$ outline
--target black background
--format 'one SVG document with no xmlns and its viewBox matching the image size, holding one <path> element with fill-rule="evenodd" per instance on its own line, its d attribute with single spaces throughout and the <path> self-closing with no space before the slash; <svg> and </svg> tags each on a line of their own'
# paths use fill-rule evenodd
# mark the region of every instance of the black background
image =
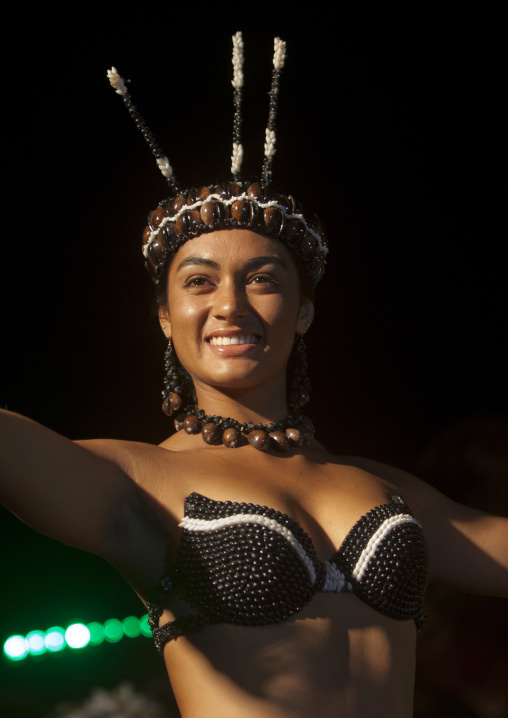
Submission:
<svg viewBox="0 0 508 718">
<path fill-rule="evenodd" d="M 427 17 L 418 14 L 351 21 L 339 12 L 333 19 L 315 11 L 233 11 L 179 7 L 107 17 L 77 9 L 73 19 L 33 13 L 12 23 L 13 44 L 3 60 L 4 142 L 4 232 L 0 260 L 2 304 L 0 403 L 73 438 L 109 437 L 158 443 L 169 434 L 168 421 L 159 410 L 164 343 L 152 310 L 152 286 L 143 269 L 140 244 L 147 213 L 166 194 L 166 187 L 148 150 L 104 74 L 113 63 L 131 83 L 130 91 L 184 186 L 206 184 L 229 177 L 232 123 L 231 34 L 242 28 L 245 42 L 244 174 L 260 173 L 274 34 L 288 40 L 288 56 L 281 87 L 274 188 L 291 192 L 319 213 L 328 229 L 331 259 L 316 299 L 316 321 L 307 336 L 313 395 L 308 411 L 316 423 L 319 439 L 335 454 L 361 454 L 416 471 L 460 500 L 474 499 L 481 508 L 506 511 L 507 392 L 505 218 L 506 132 L 504 51 L 497 37 L 496 16 Z M 143 613 L 141 604 L 121 578 L 100 560 L 39 536 L 5 513 L 1 513 L 3 608 L 0 618 L 1 639 L 36 628 Z M 42 716 L 57 700 L 83 698 L 93 685 L 115 686 L 123 677 L 164 698 L 164 670 L 147 639 L 125 640 L 120 644 L 11 663 L 1 658 L 6 714 Z"/>
</svg>

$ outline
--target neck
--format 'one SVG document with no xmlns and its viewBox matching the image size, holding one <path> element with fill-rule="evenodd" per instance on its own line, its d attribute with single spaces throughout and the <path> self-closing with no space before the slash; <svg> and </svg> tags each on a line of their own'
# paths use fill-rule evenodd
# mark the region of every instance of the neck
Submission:
<svg viewBox="0 0 508 718">
<path fill-rule="evenodd" d="M 231 417 L 240 422 L 266 423 L 282 419 L 288 415 L 285 387 L 280 385 L 276 386 L 268 386 L 240 389 L 229 389 L 225 390 L 206 385 L 200 386 L 196 381 L 197 406 L 207 414 Z"/>
</svg>

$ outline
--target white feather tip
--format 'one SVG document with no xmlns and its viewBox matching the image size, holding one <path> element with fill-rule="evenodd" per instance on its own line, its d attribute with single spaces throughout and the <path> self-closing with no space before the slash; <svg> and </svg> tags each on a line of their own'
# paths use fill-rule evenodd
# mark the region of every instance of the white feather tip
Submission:
<svg viewBox="0 0 508 718">
<path fill-rule="evenodd" d="M 286 55 L 286 43 L 278 38 L 274 38 L 274 52 L 273 65 L 276 71 L 280 71 L 284 66 L 285 59 Z"/>
<path fill-rule="evenodd" d="M 127 94 L 127 89 L 124 82 L 123 78 L 119 74 L 116 68 L 112 67 L 111 69 L 107 71 L 107 76 L 110 84 L 113 88 L 117 94 L 123 95 Z"/>
</svg>

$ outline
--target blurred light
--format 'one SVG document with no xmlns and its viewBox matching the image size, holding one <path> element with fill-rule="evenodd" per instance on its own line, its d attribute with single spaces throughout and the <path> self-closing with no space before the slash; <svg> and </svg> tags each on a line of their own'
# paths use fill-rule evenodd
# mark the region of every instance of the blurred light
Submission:
<svg viewBox="0 0 508 718">
<path fill-rule="evenodd" d="M 29 655 L 41 655 L 47 652 L 54 653 L 61 651 L 68 646 L 76 649 L 91 645 L 97 646 L 106 641 L 113 643 L 120 641 L 124 635 L 133 638 L 140 636 L 151 637 L 151 631 L 148 622 L 148 615 L 146 614 L 140 618 L 130 616 L 121 621 L 117 619 L 109 619 L 103 625 L 99 622 L 92 622 L 87 625 L 79 623 L 70 625 L 66 631 L 57 625 L 44 632 L 37 630 L 29 632 L 26 637 L 21 635 L 10 636 L 4 643 L 4 652 L 7 658 L 14 661 L 22 660 Z"/>
<path fill-rule="evenodd" d="M 8 658 L 15 661 L 24 659 L 28 653 L 28 646 L 25 637 L 20 635 L 13 635 L 6 640 L 4 644 L 4 651 Z"/>
<path fill-rule="evenodd" d="M 90 632 L 90 645 L 99 645 L 103 642 L 105 637 L 104 632 L 104 628 L 102 623 L 97 622 L 93 622 L 88 624 L 88 628 Z"/>
<path fill-rule="evenodd" d="M 108 642 L 117 642 L 122 639 L 124 634 L 123 629 L 122 623 L 117 619 L 108 619 L 104 624 L 104 631 L 105 637 Z"/>
<path fill-rule="evenodd" d="M 26 635 L 26 639 L 28 647 L 28 650 L 31 655 L 40 655 L 46 652 L 46 648 L 44 640 L 46 635 L 41 631 L 35 630 Z"/>
<path fill-rule="evenodd" d="M 69 647 L 76 649 L 85 647 L 90 642 L 90 630 L 83 624 L 77 623 L 69 626 L 65 633 L 65 639 Z"/>
<path fill-rule="evenodd" d="M 152 632 L 148 623 L 148 614 L 146 614 L 140 619 L 140 623 L 141 633 L 146 637 L 152 638 Z"/>
<path fill-rule="evenodd" d="M 126 636 L 130 638 L 134 638 L 139 636 L 141 632 L 140 621 L 137 617 L 131 616 L 125 618 L 123 622 L 123 631 Z"/>
<path fill-rule="evenodd" d="M 64 630 L 60 627 L 52 627 L 46 631 L 44 641 L 46 647 L 48 651 L 53 652 L 57 652 L 63 650 L 66 646 L 65 638 L 65 634 Z"/>
</svg>

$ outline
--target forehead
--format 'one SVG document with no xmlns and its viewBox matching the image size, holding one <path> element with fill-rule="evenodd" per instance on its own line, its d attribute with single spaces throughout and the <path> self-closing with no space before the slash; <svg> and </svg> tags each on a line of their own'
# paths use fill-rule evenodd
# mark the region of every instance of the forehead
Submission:
<svg viewBox="0 0 508 718">
<path fill-rule="evenodd" d="M 172 261 L 170 273 L 176 273 L 185 261 L 194 257 L 213 261 L 222 267 L 237 265 L 242 265 L 249 260 L 260 257 L 273 257 L 281 260 L 290 272 L 297 271 L 293 259 L 287 248 L 277 240 L 269 238 L 247 229 L 230 228 L 204 234 L 186 242 L 178 251 Z"/>
</svg>

